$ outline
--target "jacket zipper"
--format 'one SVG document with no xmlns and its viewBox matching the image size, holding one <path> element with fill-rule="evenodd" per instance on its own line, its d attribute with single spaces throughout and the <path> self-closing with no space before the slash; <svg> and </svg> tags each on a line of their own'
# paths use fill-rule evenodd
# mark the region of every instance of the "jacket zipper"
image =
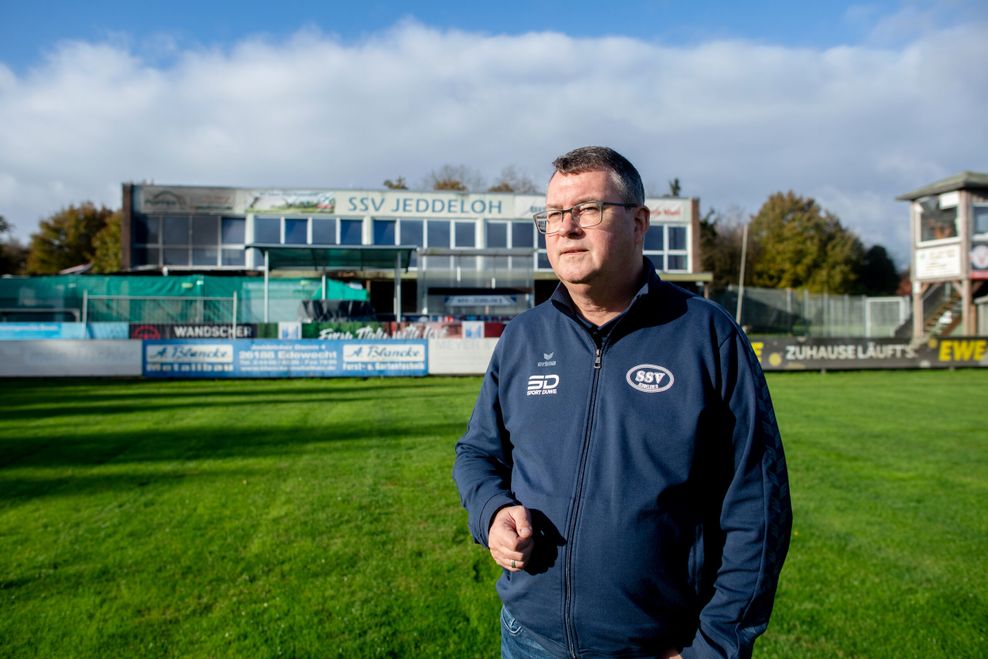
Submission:
<svg viewBox="0 0 988 659">
<path fill-rule="evenodd" d="M 577 475 L 577 481 L 573 507 L 567 529 L 568 549 L 564 569 L 564 625 L 569 653 L 572 658 L 577 658 L 577 637 L 572 617 L 573 599 L 573 589 L 572 578 L 575 541 L 575 531 L 580 513 L 583 489 L 590 445 L 599 379 L 602 362 L 603 340 L 595 330 L 591 335 L 594 345 L 594 361 L 585 432 Z"/>
</svg>

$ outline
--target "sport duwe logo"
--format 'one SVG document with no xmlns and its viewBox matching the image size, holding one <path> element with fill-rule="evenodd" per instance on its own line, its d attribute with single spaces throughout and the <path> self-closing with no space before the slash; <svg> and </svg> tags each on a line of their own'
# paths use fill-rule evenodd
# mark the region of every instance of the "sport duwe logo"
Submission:
<svg viewBox="0 0 988 659">
<path fill-rule="evenodd" d="M 675 379 L 671 371 L 663 366 L 651 364 L 641 364 L 631 368 L 626 375 L 627 382 L 634 389 L 647 393 L 658 393 L 666 391 L 673 386 Z"/>
<path fill-rule="evenodd" d="M 552 374 L 544 375 L 533 375 L 529 377 L 527 388 L 527 396 L 549 395 L 553 395 L 557 393 L 557 389 L 560 379 L 558 375 Z"/>
</svg>

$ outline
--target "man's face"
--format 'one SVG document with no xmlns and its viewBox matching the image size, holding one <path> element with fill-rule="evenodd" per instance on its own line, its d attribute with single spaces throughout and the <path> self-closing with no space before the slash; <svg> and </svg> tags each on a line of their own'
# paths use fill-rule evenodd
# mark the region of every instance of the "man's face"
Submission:
<svg viewBox="0 0 988 659">
<path fill-rule="evenodd" d="M 564 215 L 562 228 L 558 233 L 546 236 L 546 245 L 549 261 L 557 277 L 566 285 L 594 287 L 603 292 L 612 286 L 616 290 L 623 290 L 637 277 L 642 265 L 641 254 L 644 234 L 648 224 L 648 210 L 643 208 L 605 207 L 602 222 L 595 226 L 582 228 L 573 221 L 570 213 Z M 550 181 L 547 190 L 547 208 L 568 208 L 587 201 L 627 202 L 608 171 L 592 171 L 573 174 L 556 173 Z"/>
</svg>

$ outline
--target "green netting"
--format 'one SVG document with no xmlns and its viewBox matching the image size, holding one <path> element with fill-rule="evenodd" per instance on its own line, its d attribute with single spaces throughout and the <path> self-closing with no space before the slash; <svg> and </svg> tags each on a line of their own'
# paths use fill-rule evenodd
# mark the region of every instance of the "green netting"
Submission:
<svg viewBox="0 0 988 659">
<path fill-rule="evenodd" d="M 90 321 L 231 323 L 233 311 L 232 297 L 237 296 L 237 322 L 261 322 L 264 318 L 264 280 L 257 277 L 223 277 L 200 275 L 157 277 L 134 276 L 67 275 L 61 276 L 0 278 L 0 318 L 12 321 L 31 318 L 43 314 L 66 320 L 81 320 L 84 314 Z M 269 320 L 296 320 L 300 300 L 323 299 L 322 279 L 317 278 L 271 278 L 269 282 Z M 327 279 L 325 299 L 367 301 L 369 296 L 363 288 Z"/>
</svg>

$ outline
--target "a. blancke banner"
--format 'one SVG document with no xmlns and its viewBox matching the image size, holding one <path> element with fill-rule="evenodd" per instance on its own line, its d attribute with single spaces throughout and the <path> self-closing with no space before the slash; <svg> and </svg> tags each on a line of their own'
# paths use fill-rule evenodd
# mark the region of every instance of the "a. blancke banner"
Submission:
<svg viewBox="0 0 988 659">
<path fill-rule="evenodd" d="M 422 340 L 355 341 L 308 340 L 293 341 L 273 340 L 145 340 L 142 353 L 142 372 L 146 378 L 239 378 L 421 376 L 428 375 L 428 342 Z"/>
</svg>

